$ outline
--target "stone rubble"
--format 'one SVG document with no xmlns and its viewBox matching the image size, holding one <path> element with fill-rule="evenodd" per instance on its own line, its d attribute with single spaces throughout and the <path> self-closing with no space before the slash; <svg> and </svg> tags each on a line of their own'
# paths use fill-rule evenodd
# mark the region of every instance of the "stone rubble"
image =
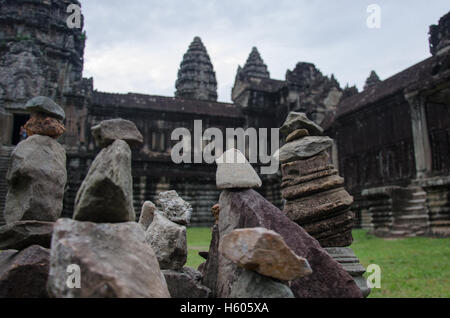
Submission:
<svg viewBox="0 0 450 318">
<path fill-rule="evenodd" d="M 176 191 L 172 190 L 159 193 L 156 198 L 155 202 L 159 209 L 168 219 L 175 223 L 182 225 L 189 225 L 192 213 L 192 208 L 190 204 L 182 199 L 177 193 Z"/>
<path fill-rule="evenodd" d="M 67 219 L 61 219 L 56 222 L 52 239 L 48 285 L 48 289 L 52 297 L 63 298 L 170 298 L 170 296 L 164 276 L 160 269 L 155 253 L 145 239 L 145 233 L 140 225 L 135 222 L 131 222 L 114 224 L 83 222 Z M 82 270 L 80 288 L 69 288 L 66 283 L 68 278 L 67 267 L 72 264 L 78 264 Z"/>
<path fill-rule="evenodd" d="M 161 269 L 169 269 L 178 270 L 183 268 L 187 260 L 187 250 L 186 227 L 175 223 L 166 218 L 165 216 L 159 213 L 155 213 L 153 220 L 145 234 L 146 241 L 153 249 L 157 257 Z"/>
<path fill-rule="evenodd" d="M 129 146 L 125 141 L 117 140 L 112 144 L 102 150 L 97 156 L 91 165 L 87 175 L 84 180 L 79 189 L 75 200 L 74 217 L 75 220 L 102 223 L 113 223 L 135 221 L 136 217 L 133 205 L 133 187 L 131 169 L 131 151 Z"/>
<path fill-rule="evenodd" d="M 245 229 L 238 229 L 233 231 L 222 238 L 219 247 L 219 252 L 234 263 L 243 268 L 254 271 L 262 275 L 285 281 L 289 281 L 312 274 L 312 271 L 307 260 L 296 255 L 286 244 L 283 239 L 278 233 L 262 228 L 247 228 Z"/>
<path fill-rule="evenodd" d="M 162 270 L 166 280 L 170 294 L 172 298 L 210 298 L 211 290 L 201 284 L 202 274 L 198 271 L 189 267 L 185 267 L 179 270 Z"/>
<path fill-rule="evenodd" d="M 10 162 L 10 166 L 7 174 L 8 188 L 4 213 L 4 217 L 7 223 L 30 220 L 47 221 L 52 222 L 57 220 L 61 215 L 63 204 L 64 188 L 67 180 L 66 161 L 66 154 L 64 148 L 55 140 L 47 136 L 38 135 L 34 135 L 19 143 L 12 153 Z"/>
<path fill-rule="evenodd" d="M 33 245 L 38 245 L 45 248 L 50 248 L 51 239 L 53 230 L 54 222 L 30 221 L 18 221 L 6 225 L 0 228 L 0 250 L 21 250 Z"/>
</svg>

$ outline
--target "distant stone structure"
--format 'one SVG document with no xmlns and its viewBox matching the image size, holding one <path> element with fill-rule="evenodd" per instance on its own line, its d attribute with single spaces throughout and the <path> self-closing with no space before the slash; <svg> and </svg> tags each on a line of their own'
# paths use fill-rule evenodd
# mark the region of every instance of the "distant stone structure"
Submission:
<svg viewBox="0 0 450 318">
<path fill-rule="evenodd" d="M 0 145 L 0 211 L 4 206 L 6 191 L 5 176 L 12 147 L 20 141 L 20 129 L 29 119 L 25 107 L 26 101 L 36 96 L 47 96 L 63 107 L 66 117 L 64 125 L 67 132 L 57 140 L 64 145 L 67 155 L 68 181 L 65 194 L 63 216 L 72 216 L 76 194 L 99 149 L 89 129 L 107 119 L 121 118 L 134 122 L 143 137 L 143 146 L 133 150 L 132 161 L 134 210 L 139 212 L 144 202 L 155 198 L 158 193 L 172 189 L 192 205 L 193 212 L 191 224 L 197 226 L 211 226 L 215 221 L 209 210 L 219 200 L 219 192 L 215 187 L 215 166 L 204 164 L 174 164 L 169 154 L 176 141 L 171 141 L 171 133 L 175 128 L 184 127 L 193 132 L 194 120 L 203 119 L 203 129 L 216 127 L 224 131 L 228 128 L 279 128 L 290 111 L 302 112 L 326 129 L 326 133 L 338 142 L 331 155 L 334 164 L 345 178 L 346 186 L 357 202 L 351 210 L 356 212 L 359 226 L 363 218 L 370 225 L 369 200 L 362 196 L 362 190 L 392 185 L 422 187 L 426 194 L 426 204 L 431 226 L 435 232 L 444 233 L 448 225 L 449 163 L 448 69 L 449 65 L 448 39 L 449 13 L 430 29 L 430 48 L 432 57 L 406 70 L 359 93 L 355 86 L 342 88 L 334 77 L 324 75 L 311 63 L 299 62 L 293 70 L 288 70 L 283 80 L 272 79 L 268 69 L 257 49 L 253 48 L 245 65 L 238 70 L 232 92 L 232 103 L 217 102 L 217 83 L 212 62 L 200 38 L 195 37 L 181 61 L 174 97 L 134 94 L 116 94 L 95 91 L 93 79 L 82 78 L 83 60 L 86 37 L 83 27 L 70 29 L 66 24 L 68 4 L 81 4 L 76 0 L 49 1 L 45 0 L 0 0 Z M 268 200 L 278 207 L 282 206 L 279 175 L 261 177 L 263 186 L 257 190 Z"/>
</svg>

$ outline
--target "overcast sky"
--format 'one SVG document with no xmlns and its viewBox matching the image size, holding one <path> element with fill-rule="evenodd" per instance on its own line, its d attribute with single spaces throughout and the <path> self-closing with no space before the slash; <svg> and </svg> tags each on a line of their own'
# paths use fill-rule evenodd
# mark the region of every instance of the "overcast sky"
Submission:
<svg viewBox="0 0 450 318">
<path fill-rule="evenodd" d="M 410 66 L 430 56 L 427 35 L 430 24 L 436 24 L 441 16 L 450 10 L 449 0 L 385 0 L 381 1 L 349 0 L 332 1 L 328 0 L 128 0 L 81 0 L 87 35 L 84 77 L 94 77 L 94 87 L 99 91 L 122 93 L 130 92 L 166 96 L 174 96 L 177 73 L 182 58 L 194 36 L 201 36 L 210 56 L 217 76 L 219 101 L 229 101 L 238 65 L 244 64 L 253 46 L 258 48 L 273 78 L 284 80 L 287 68 L 292 70 L 299 61 L 314 63 L 326 76 L 334 73 L 341 86 L 356 84 L 360 90 L 371 70 L 376 70 L 381 79 L 385 79 Z M 367 27 L 367 6 L 374 3 L 381 7 L 381 29 L 371 29 Z"/>
</svg>

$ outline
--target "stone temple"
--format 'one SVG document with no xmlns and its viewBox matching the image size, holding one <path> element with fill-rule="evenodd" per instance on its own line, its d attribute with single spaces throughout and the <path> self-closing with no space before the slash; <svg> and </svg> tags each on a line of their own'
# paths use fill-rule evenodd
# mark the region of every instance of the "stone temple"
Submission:
<svg viewBox="0 0 450 318">
<path fill-rule="evenodd" d="M 64 108 L 66 133 L 58 140 L 64 145 L 67 155 L 68 180 L 64 196 L 64 216 L 71 216 L 76 194 L 93 160 L 100 149 L 96 147 L 90 129 L 101 121 L 120 117 L 134 122 L 144 138 L 143 146 L 132 151 L 134 211 L 139 211 L 145 201 L 152 200 L 162 191 L 175 190 L 193 207 L 192 225 L 209 226 L 215 223 L 209 209 L 220 200 L 215 181 L 216 166 L 205 164 L 174 164 L 169 153 L 176 142 L 170 139 L 174 128 L 184 127 L 194 132 L 194 120 L 203 120 L 203 128 L 216 127 L 224 131 L 228 128 L 279 128 L 291 111 L 302 112 L 325 129 L 325 134 L 333 138 L 335 143 L 330 157 L 345 180 L 345 187 L 356 200 L 351 210 L 356 212 L 357 226 L 371 229 L 381 235 L 395 236 L 416 235 L 450 235 L 450 12 L 442 17 L 438 24 L 430 27 L 430 57 L 387 79 L 381 81 L 375 71 L 371 73 L 362 93 L 355 87 L 341 87 L 333 75 L 327 77 L 312 63 L 300 62 L 287 72 L 283 80 L 271 79 L 268 67 L 255 46 L 244 65 L 238 67 L 230 103 L 218 102 L 216 74 L 206 46 L 198 36 L 194 38 L 180 64 L 174 97 L 147 95 L 134 93 L 120 94 L 96 91 L 93 79 L 82 78 L 83 60 L 86 35 L 82 28 L 68 28 L 66 8 L 70 4 L 80 4 L 75 0 L 0 0 L 0 211 L 3 210 L 7 188 L 5 177 L 11 151 L 20 140 L 20 128 L 29 118 L 24 106 L 31 97 L 48 96 Z M 281 174 L 261 176 L 263 186 L 257 191 L 280 208 L 283 204 L 280 188 Z"/>
</svg>

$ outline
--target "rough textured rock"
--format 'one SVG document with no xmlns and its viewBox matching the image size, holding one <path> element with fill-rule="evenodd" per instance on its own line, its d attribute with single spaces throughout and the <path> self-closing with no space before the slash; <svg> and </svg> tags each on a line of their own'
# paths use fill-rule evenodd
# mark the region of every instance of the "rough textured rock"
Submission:
<svg viewBox="0 0 450 318">
<path fill-rule="evenodd" d="M 242 274 L 237 281 L 233 284 L 230 295 L 230 298 L 294 298 L 294 294 L 288 286 L 268 277 L 263 276 L 251 271 L 244 270 Z"/>
<path fill-rule="evenodd" d="M 354 279 L 356 283 L 361 290 L 363 297 L 368 297 L 370 293 L 371 289 L 367 285 L 367 280 L 363 275 L 366 271 L 364 267 L 361 265 L 359 260 L 351 248 L 341 247 L 333 247 L 329 248 L 324 248 L 335 260 L 341 264 L 344 268 Z"/>
<path fill-rule="evenodd" d="M 185 226 L 177 224 L 171 221 L 164 216 L 158 213 L 155 213 L 153 221 L 145 233 L 146 240 L 152 247 L 158 259 L 161 269 L 173 269 L 175 270 L 183 268 L 187 260 L 187 251 L 186 230 Z"/>
<path fill-rule="evenodd" d="M 48 294 L 46 290 L 49 267 L 50 251 L 40 246 L 34 245 L 21 251 L 13 250 L 8 250 L 0 252 L 0 298 L 48 298 Z"/>
<path fill-rule="evenodd" d="M 169 220 L 178 224 L 185 225 L 189 225 L 192 213 L 192 208 L 190 204 L 182 199 L 177 193 L 177 192 L 173 190 L 159 193 L 156 198 L 156 203 L 160 209 Z"/>
<path fill-rule="evenodd" d="M 122 140 L 128 143 L 131 147 L 138 146 L 142 145 L 143 141 L 143 137 L 133 122 L 125 119 L 117 118 L 119 119 L 114 119 L 102 121 L 98 125 L 91 127 L 91 132 L 94 137 L 96 141 L 97 145 L 103 148 L 108 146 L 117 140 Z"/>
<path fill-rule="evenodd" d="M 38 245 L 46 248 L 50 248 L 50 246 L 54 222 L 26 221 L 20 221 L 8 224 L 0 228 L 0 250 L 21 250 L 33 245 Z"/>
<path fill-rule="evenodd" d="M 354 297 L 362 297 L 361 292 L 351 276 L 321 247 L 319 243 L 297 224 L 293 222 L 278 209 L 253 190 L 244 191 L 225 191 L 221 193 L 220 201 L 219 238 L 236 229 L 240 228 L 263 227 L 274 231 L 281 235 L 288 246 L 299 256 L 307 259 L 313 271 L 313 274 L 291 281 L 291 289 L 295 296 L 300 298 L 311 297 L 328 298 L 341 297 L 345 298 Z M 237 266 L 223 256 L 219 255 L 217 260 L 212 260 L 217 255 L 214 250 L 210 251 L 208 262 L 213 264 L 218 263 L 216 290 L 216 297 L 229 297 L 232 284 L 243 274 Z M 215 266 L 205 267 L 205 277 L 208 277 L 208 270 L 215 271 Z M 211 249 L 215 248 L 212 243 Z"/>
<path fill-rule="evenodd" d="M 131 152 L 130 148 L 126 142 L 121 140 L 116 140 L 113 144 L 102 150 L 96 157 L 91 166 L 86 177 L 80 187 L 75 200 L 74 219 L 81 221 L 112 223 L 134 221 L 136 218 L 133 205 L 133 195 L 131 167 Z"/>
<path fill-rule="evenodd" d="M 235 149 L 231 149 L 227 151 L 219 158 L 216 161 L 218 167 L 216 173 L 216 184 L 218 189 L 241 189 L 258 188 L 262 186 L 262 182 L 257 173 L 239 150 Z"/>
<path fill-rule="evenodd" d="M 150 224 L 152 223 L 156 209 L 156 207 L 151 201 L 147 201 L 143 204 L 139 220 L 139 224 L 143 225 L 144 230 L 147 230 Z"/>
<path fill-rule="evenodd" d="M 51 137 L 55 139 L 59 137 L 65 133 L 65 128 L 63 124 L 58 119 L 44 115 L 40 113 L 35 113 L 37 114 L 33 114 L 29 121 L 25 124 L 24 128 L 25 128 L 28 136 L 31 136 L 37 134 Z"/>
<path fill-rule="evenodd" d="M 206 287 L 201 284 L 202 275 L 200 272 L 188 267 L 184 267 L 183 269 L 177 271 L 173 270 L 164 270 L 162 271 L 165 277 L 171 297 L 174 298 L 208 298 L 211 292 L 209 288 Z"/>
<path fill-rule="evenodd" d="M 166 298 L 170 297 L 164 277 L 160 269 L 155 253 L 145 240 L 145 233 L 140 225 L 134 222 L 115 224 L 101 224 L 75 221 L 70 219 L 61 219 L 56 222 L 53 234 L 48 285 L 48 290 L 53 297 L 64 298 Z M 72 264 L 80 265 L 81 288 L 68 288 L 66 284 L 68 278 L 67 267 Z"/>
<path fill-rule="evenodd" d="M 315 156 L 305 160 L 300 160 L 282 165 L 282 173 L 283 177 L 281 187 L 282 196 L 286 201 L 283 211 L 289 218 L 297 223 L 312 236 L 318 240 L 323 247 L 342 247 L 349 246 L 353 240 L 351 232 L 354 224 L 354 213 L 349 210 L 353 202 L 353 198 L 343 187 L 344 183 L 344 179 L 339 176 L 337 171 L 329 162 L 329 156 L 325 151 Z"/>
<path fill-rule="evenodd" d="M 4 215 L 7 223 L 25 220 L 54 221 L 60 217 L 62 211 L 63 205 L 64 188 L 67 180 L 66 163 L 66 154 L 64 148 L 56 141 L 48 136 L 34 135 L 19 143 L 12 153 L 10 161 L 10 166 L 7 175 L 8 187 Z"/>
<path fill-rule="evenodd" d="M 216 299 L 217 295 L 217 285 L 219 254 L 219 245 L 220 241 L 219 232 L 219 225 L 217 224 L 212 227 L 212 237 L 208 254 L 208 258 L 201 269 L 203 276 L 202 280 L 202 284 L 207 287 L 211 290 L 211 297 Z"/>
<path fill-rule="evenodd" d="M 297 112 L 290 112 L 285 122 L 280 129 L 280 133 L 285 136 L 287 136 L 296 130 L 301 129 L 306 129 L 313 136 L 319 136 L 323 134 L 323 129 L 315 123 L 313 121 L 309 120 L 306 114 Z"/>
<path fill-rule="evenodd" d="M 199 100 L 216 101 L 217 99 L 217 83 L 214 69 L 206 49 L 199 37 L 195 37 L 188 50 L 184 56 L 179 68 L 176 84 L 176 88 L 175 97 L 179 98 Z"/>
<path fill-rule="evenodd" d="M 216 204 L 212 207 L 211 211 L 215 219 L 215 224 L 218 224 L 219 220 L 220 208 L 219 204 Z"/>
<path fill-rule="evenodd" d="M 47 114 L 52 117 L 62 120 L 66 119 L 65 118 L 65 113 L 63 109 L 51 99 L 47 97 L 43 96 L 40 96 L 33 98 L 27 102 L 25 106 L 27 111 L 34 113 L 40 113 Z"/>
<path fill-rule="evenodd" d="M 309 134 L 308 130 L 304 129 L 297 129 L 291 133 L 286 137 L 286 141 L 287 143 L 304 137 L 309 136 Z"/>
<path fill-rule="evenodd" d="M 312 271 L 307 260 L 296 255 L 286 244 L 281 236 L 276 232 L 262 228 L 248 228 L 244 229 L 237 229 L 226 235 L 220 240 L 219 252 L 239 266 L 259 273 L 263 275 L 284 281 L 289 281 L 309 275 Z"/>
<path fill-rule="evenodd" d="M 279 149 L 279 161 L 282 163 L 287 163 L 301 159 L 305 159 L 310 158 L 328 149 L 333 146 L 333 141 L 331 138 L 324 136 L 309 136 L 287 143 Z"/>
</svg>

